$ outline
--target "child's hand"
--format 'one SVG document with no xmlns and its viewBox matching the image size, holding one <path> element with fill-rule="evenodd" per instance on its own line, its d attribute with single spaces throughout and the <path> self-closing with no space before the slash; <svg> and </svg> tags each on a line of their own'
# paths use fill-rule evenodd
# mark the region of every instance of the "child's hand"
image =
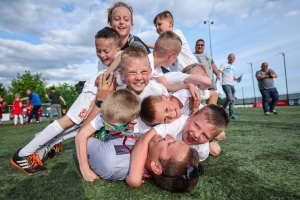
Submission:
<svg viewBox="0 0 300 200">
<path fill-rule="evenodd" d="M 96 174 L 89 168 L 90 169 L 81 170 L 81 173 L 85 181 L 92 181 L 100 179 L 100 177 Z"/>
<path fill-rule="evenodd" d="M 104 100 L 105 100 L 108 94 L 115 90 L 116 86 L 116 81 L 113 73 L 110 73 L 109 78 L 106 73 L 105 71 L 104 73 L 97 77 L 96 83 L 97 81 L 98 83 L 97 87 L 98 85 L 97 99 Z"/>
<path fill-rule="evenodd" d="M 196 101 L 201 99 L 200 94 L 195 85 L 190 83 L 188 83 L 188 87 L 190 91 L 191 95 L 195 101 Z"/>
</svg>

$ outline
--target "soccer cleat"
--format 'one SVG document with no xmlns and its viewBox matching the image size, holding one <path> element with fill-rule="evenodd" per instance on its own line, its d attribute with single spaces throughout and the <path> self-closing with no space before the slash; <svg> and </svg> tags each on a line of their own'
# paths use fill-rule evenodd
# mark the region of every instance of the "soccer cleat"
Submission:
<svg viewBox="0 0 300 200">
<path fill-rule="evenodd" d="M 4 126 L 2 125 L 4 124 L 0 124 L 0 127 Z"/>
<path fill-rule="evenodd" d="M 26 122 L 25 121 L 24 125 L 28 125 L 30 123 Z"/>
<path fill-rule="evenodd" d="M 59 143 L 53 146 L 55 147 L 52 147 L 56 150 L 54 151 L 57 152 L 57 153 L 62 151 L 63 147 L 62 148 L 62 143 L 61 142 Z"/>
<path fill-rule="evenodd" d="M 17 126 L 17 124 L 13 124 L 13 126 Z"/>
<path fill-rule="evenodd" d="M 266 117 L 267 116 L 270 116 L 270 113 L 269 112 L 265 112 Z"/>
<path fill-rule="evenodd" d="M 274 114 L 278 114 L 279 113 L 275 110 L 271 111 L 270 109 L 270 112 Z"/>
<path fill-rule="evenodd" d="M 18 155 L 20 150 L 18 150 L 14 155 L 10 162 L 14 167 L 18 168 L 24 172 L 24 173 L 29 174 L 39 173 L 45 170 L 47 169 L 43 166 L 43 164 L 38 155 L 34 154 L 27 156 L 21 157 Z"/>
<path fill-rule="evenodd" d="M 238 117 L 233 114 L 233 115 L 230 116 L 230 119 L 238 119 Z"/>
<path fill-rule="evenodd" d="M 36 121 L 35 124 L 40 124 L 40 121 Z"/>
</svg>

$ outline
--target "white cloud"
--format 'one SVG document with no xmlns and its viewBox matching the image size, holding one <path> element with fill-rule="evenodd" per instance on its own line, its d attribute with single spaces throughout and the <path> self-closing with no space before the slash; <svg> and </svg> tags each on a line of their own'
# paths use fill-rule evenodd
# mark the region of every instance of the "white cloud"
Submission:
<svg viewBox="0 0 300 200">
<path fill-rule="evenodd" d="M 284 15 L 287 17 L 291 17 L 296 16 L 300 14 L 300 11 L 298 10 L 293 10 L 291 11 L 290 11 Z"/>
</svg>

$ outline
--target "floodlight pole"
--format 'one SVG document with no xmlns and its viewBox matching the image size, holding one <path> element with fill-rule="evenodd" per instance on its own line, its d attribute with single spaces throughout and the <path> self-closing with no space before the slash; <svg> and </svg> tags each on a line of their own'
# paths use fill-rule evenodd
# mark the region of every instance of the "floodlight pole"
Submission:
<svg viewBox="0 0 300 200">
<path fill-rule="evenodd" d="M 253 72 L 252 63 L 247 63 L 250 64 L 251 68 L 252 78 L 253 86 L 254 94 L 255 106 L 257 101 L 256 100 L 255 88 L 254 81 L 254 77 Z"/>
<path fill-rule="evenodd" d="M 209 30 L 209 34 L 210 46 L 210 52 L 212 58 L 212 51 L 211 38 L 210 25 L 211 24 L 213 24 L 215 22 L 213 21 L 206 20 L 205 22 L 204 20 L 204 24 L 208 23 Z"/>
<path fill-rule="evenodd" d="M 286 68 L 285 53 L 278 53 L 281 54 L 283 55 L 284 66 L 285 76 L 286 87 L 287 97 L 288 105 L 289 103 L 289 99 L 288 88 L 287 77 Z"/>
</svg>

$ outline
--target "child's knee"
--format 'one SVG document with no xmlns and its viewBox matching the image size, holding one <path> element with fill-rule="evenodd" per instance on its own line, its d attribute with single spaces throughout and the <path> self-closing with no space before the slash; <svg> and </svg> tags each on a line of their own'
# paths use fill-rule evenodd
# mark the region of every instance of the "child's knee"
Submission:
<svg viewBox="0 0 300 200">
<path fill-rule="evenodd" d="M 209 147 L 210 145 L 210 155 L 214 156 L 218 156 L 220 154 L 221 150 L 220 146 L 215 142 L 213 141 L 214 142 L 210 142 Z"/>
<path fill-rule="evenodd" d="M 61 118 L 57 120 L 57 121 L 62 128 L 65 129 L 70 127 L 74 125 L 75 123 L 66 115 Z"/>
</svg>

